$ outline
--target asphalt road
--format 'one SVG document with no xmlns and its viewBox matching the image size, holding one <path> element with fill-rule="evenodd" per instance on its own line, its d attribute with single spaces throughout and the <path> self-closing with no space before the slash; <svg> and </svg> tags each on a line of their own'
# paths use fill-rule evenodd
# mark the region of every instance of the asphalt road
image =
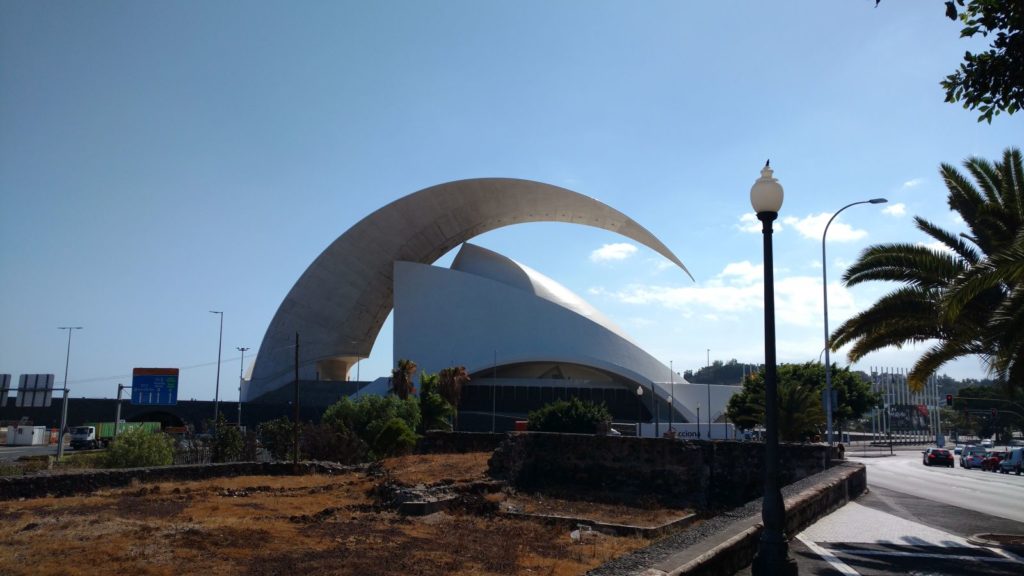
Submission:
<svg viewBox="0 0 1024 576">
<path fill-rule="evenodd" d="M 23 456 L 56 455 L 57 451 L 56 445 L 51 446 L 0 446 L 0 462 L 5 461 L 13 461 Z M 66 448 L 66 454 L 71 452 Z"/>
<path fill-rule="evenodd" d="M 989 515 L 1024 523 L 1024 475 L 1020 476 L 960 468 L 958 459 L 954 468 L 922 466 L 920 451 L 904 451 L 890 457 L 858 458 L 850 453 L 850 460 L 862 462 L 867 466 L 869 488 L 878 487 L 983 513 Z"/>
<path fill-rule="evenodd" d="M 1005 576 L 1024 574 L 1024 557 L 1001 549 L 979 546 L 969 541 L 972 535 L 988 532 L 997 533 L 1024 534 L 1024 477 L 971 470 L 926 467 L 922 465 L 919 451 L 906 451 L 891 457 L 861 459 L 867 467 L 869 492 L 809 527 L 791 541 L 790 555 L 797 561 L 800 575 L 880 576 L 901 574 L 947 576 L 962 575 Z M 750 574 L 749 568 L 739 574 Z"/>
</svg>

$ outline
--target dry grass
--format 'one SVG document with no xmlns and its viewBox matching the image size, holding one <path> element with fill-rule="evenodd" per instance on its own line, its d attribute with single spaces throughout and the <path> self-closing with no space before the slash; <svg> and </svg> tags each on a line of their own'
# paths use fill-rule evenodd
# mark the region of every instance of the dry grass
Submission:
<svg viewBox="0 0 1024 576">
<path fill-rule="evenodd" d="M 377 509 L 370 490 L 382 479 L 358 472 L 340 476 L 246 477 L 148 485 L 103 491 L 82 497 L 48 498 L 0 503 L 0 575 L 78 575 L 101 573 L 165 576 L 200 573 L 207 576 L 300 574 L 361 575 L 385 571 L 424 576 L 498 574 L 570 575 L 579 573 L 646 544 L 638 538 L 617 538 L 599 535 L 582 545 L 572 544 L 565 530 L 526 521 L 455 511 L 420 517 L 403 517 L 392 511 Z M 391 479 L 412 485 L 482 480 L 488 454 L 401 457 L 384 463 Z"/>
</svg>

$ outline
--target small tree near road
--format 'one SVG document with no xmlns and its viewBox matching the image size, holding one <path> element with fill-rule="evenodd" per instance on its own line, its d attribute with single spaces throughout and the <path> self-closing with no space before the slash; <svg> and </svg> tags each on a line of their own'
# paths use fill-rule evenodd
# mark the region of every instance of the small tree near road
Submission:
<svg viewBox="0 0 1024 576">
<path fill-rule="evenodd" d="M 559 400 L 544 406 L 528 414 L 528 429 L 532 431 L 594 434 L 606 432 L 610 426 L 612 418 L 604 404 L 596 404 L 574 397 L 567 401 Z"/>
</svg>

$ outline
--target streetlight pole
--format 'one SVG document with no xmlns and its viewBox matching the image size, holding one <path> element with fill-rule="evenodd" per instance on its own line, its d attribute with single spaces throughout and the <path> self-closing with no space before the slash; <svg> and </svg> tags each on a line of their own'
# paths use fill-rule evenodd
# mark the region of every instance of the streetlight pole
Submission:
<svg viewBox="0 0 1024 576">
<path fill-rule="evenodd" d="M 711 440 L 711 418 L 712 410 L 711 405 L 710 382 L 710 376 L 707 380 L 707 400 L 708 404 L 707 408 L 708 418 L 708 439 Z M 706 360 L 708 368 L 710 367 L 710 349 L 707 349 L 707 358 Z"/>
<path fill-rule="evenodd" d="M 241 352 L 239 385 L 238 412 L 238 426 L 241 430 L 242 422 L 242 384 L 244 377 L 244 353 L 251 348 L 248 347 L 236 347 L 236 350 Z"/>
<path fill-rule="evenodd" d="M 643 388 L 639 384 L 636 390 L 637 400 L 637 422 L 636 427 L 637 433 L 637 437 L 641 437 L 641 425 L 642 403 Z"/>
<path fill-rule="evenodd" d="M 827 442 L 829 447 L 827 458 L 830 462 L 833 443 L 833 403 L 831 381 L 831 373 L 828 317 L 826 239 L 828 230 L 831 224 L 840 213 L 853 206 L 863 204 L 878 204 L 887 202 L 886 198 L 876 198 L 868 200 L 853 202 L 839 209 L 829 220 L 825 227 L 822 237 L 822 261 L 823 295 L 824 335 L 825 346 L 824 350 L 825 358 L 825 400 L 827 431 Z"/>
<path fill-rule="evenodd" d="M 57 329 L 68 331 L 68 339 L 63 390 L 62 414 L 61 418 L 60 429 L 58 436 L 58 452 L 57 456 L 58 460 L 62 459 L 64 451 L 64 437 L 67 419 L 68 403 L 68 374 L 71 340 L 72 331 L 84 329 L 80 326 L 64 326 Z"/>
<path fill-rule="evenodd" d="M 221 361 L 223 326 L 223 311 L 211 311 L 209 312 L 220 316 L 220 326 L 218 346 L 218 357 L 216 377 L 215 398 L 214 427 L 217 425 L 219 413 L 219 382 Z"/>
<path fill-rule="evenodd" d="M 767 162 L 750 191 L 751 204 L 758 218 L 763 224 L 765 339 L 765 477 L 762 507 L 763 528 L 756 555 L 752 567 L 752 576 L 797 575 L 797 564 L 788 554 L 788 545 L 784 530 L 785 511 L 779 484 L 778 402 L 775 331 L 774 286 L 772 243 L 772 222 L 776 219 L 783 200 L 783 188 L 774 177 L 770 166 Z"/>
</svg>

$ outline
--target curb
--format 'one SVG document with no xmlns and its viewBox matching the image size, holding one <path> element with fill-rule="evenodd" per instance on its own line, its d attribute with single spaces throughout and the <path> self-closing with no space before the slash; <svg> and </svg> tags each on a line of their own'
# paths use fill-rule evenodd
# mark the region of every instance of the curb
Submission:
<svg viewBox="0 0 1024 576">
<path fill-rule="evenodd" d="M 731 575 L 751 564 L 756 552 L 762 529 L 761 516 L 757 515 L 740 519 L 721 532 L 673 555 L 643 572 L 642 576 L 708 576 Z M 828 471 L 818 474 L 823 478 L 813 486 L 784 499 L 786 513 L 785 530 L 790 537 L 866 491 L 866 470 L 863 464 L 845 462 Z"/>
</svg>

